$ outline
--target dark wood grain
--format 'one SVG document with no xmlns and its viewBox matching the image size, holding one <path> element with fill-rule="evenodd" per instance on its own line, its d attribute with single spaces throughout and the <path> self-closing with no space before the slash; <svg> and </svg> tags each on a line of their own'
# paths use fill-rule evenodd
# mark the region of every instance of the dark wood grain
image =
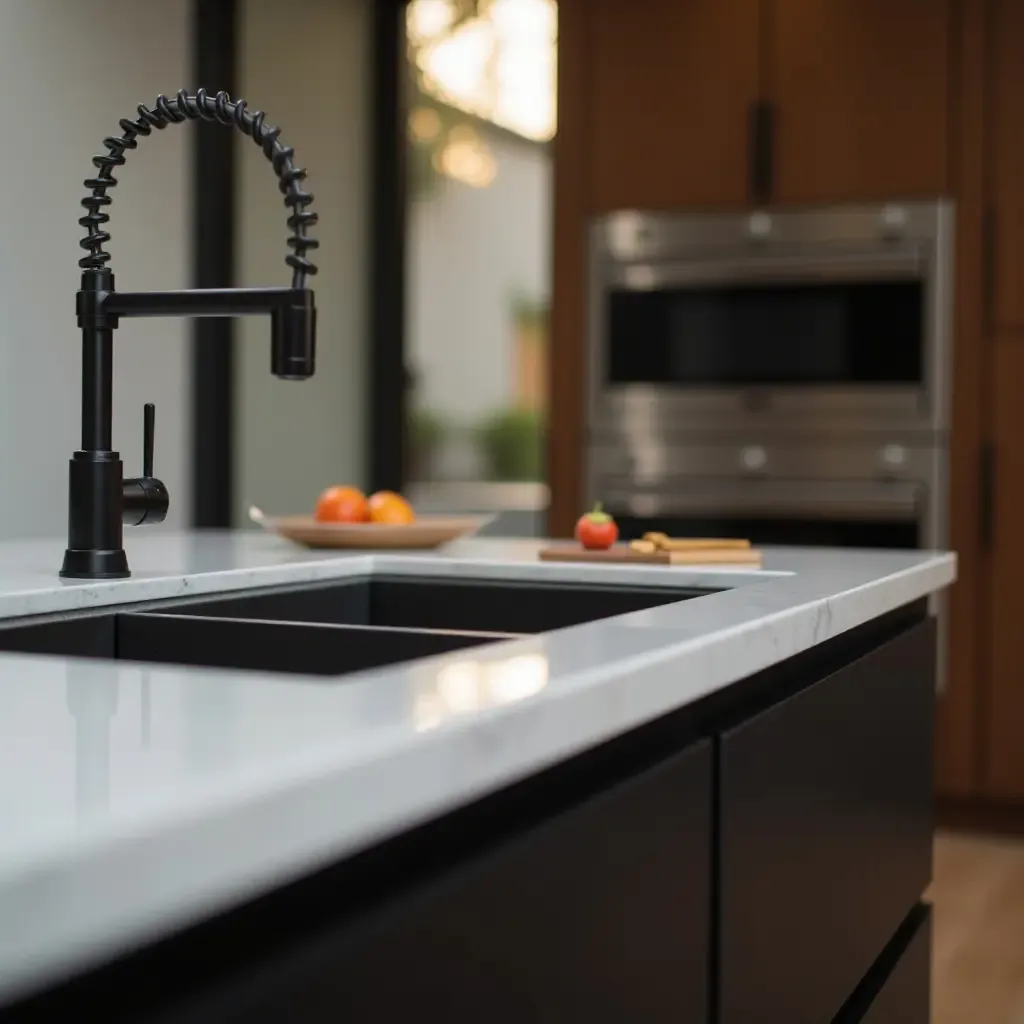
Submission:
<svg viewBox="0 0 1024 1024">
<path fill-rule="evenodd" d="M 570 537 L 581 509 L 583 489 L 583 428 L 586 226 L 589 198 L 586 192 L 590 145 L 586 67 L 588 44 L 588 0 L 560 0 L 558 12 L 558 57 L 557 80 L 558 128 L 554 141 L 553 267 L 549 369 L 549 396 L 547 451 L 547 479 L 550 491 L 548 535 Z"/>
<path fill-rule="evenodd" d="M 993 262 L 991 288 L 987 296 L 985 351 L 988 356 L 985 430 L 993 455 L 994 480 L 991 546 L 986 555 L 986 591 L 979 620 L 983 655 L 977 729 L 981 795 L 987 800 L 1024 802 L 1024 747 L 1021 743 L 1020 723 L 1024 720 L 1024 635 L 1020 626 L 1024 616 L 1024 542 L 1020 533 L 1024 506 L 1024 414 L 1019 391 L 1024 372 L 1024 298 L 1020 287 L 1024 271 L 1024 203 L 1019 192 L 1024 168 L 1024 141 L 1020 129 L 1020 114 L 1024 106 L 1024 7 L 1009 0 L 988 0 L 986 45 L 987 127 L 985 151 L 986 209 L 992 219 Z"/>
<path fill-rule="evenodd" d="M 993 554 L 989 564 L 988 634 L 990 662 L 981 708 L 983 719 L 983 789 L 988 798 L 1024 800 L 1024 636 L 1024 447 L 1024 402 L 1021 397 L 1021 383 L 1024 379 L 1024 348 L 1019 339 L 1001 336 L 996 340 L 993 380 L 993 400 L 996 483 L 994 506 Z"/>
<path fill-rule="evenodd" d="M 1024 105 L 1024 6 L 1017 0 L 989 0 L 991 35 L 989 52 L 991 139 L 989 148 L 991 196 L 996 216 L 993 325 L 1001 330 L 1024 331 L 1024 190 L 1020 187 L 1024 177 L 1024 133 L 1021 128 Z"/>
<path fill-rule="evenodd" d="M 635 5 L 613 0 L 564 0 L 559 4 L 558 131 L 554 144 L 554 237 L 549 437 L 548 442 L 548 479 L 551 495 L 547 532 L 553 537 L 570 537 L 583 500 L 586 232 L 590 216 L 618 208 L 691 208 L 697 206 L 742 206 L 748 197 L 748 116 L 758 92 L 759 0 L 649 0 Z"/>
<path fill-rule="evenodd" d="M 982 3 L 956 5 L 953 56 L 954 95 L 949 114 L 955 158 L 953 166 L 956 203 L 956 233 L 953 368 L 953 427 L 950 437 L 949 546 L 958 552 L 958 581 L 948 594 L 949 625 L 947 687 L 938 702 L 936 728 L 936 785 L 941 797 L 965 799 L 975 794 L 979 783 L 978 704 L 984 656 L 984 559 L 979 502 L 980 455 L 983 438 L 989 356 L 985 332 L 985 285 L 982 255 L 985 194 L 985 105 L 986 47 L 985 12 Z"/>
<path fill-rule="evenodd" d="M 760 19 L 759 0 L 649 0 L 632 4 L 616 0 L 589 0 L 590 38 L 586 74 L 591 147 L 589 163 L 591 214 L 626 208 L 659 209 L 742 206 L 749 199 L 749 115 L 757 97 Z"/>
<path fill-rule="evenodd" d="M 883 201 L 898 198 L 940 196 L 950 191 L 948 112 L 950 93 L 950 49 L 953 2 L 947 0 L 832 0 L 769 0 L 769 98 L 776 107 L 775 198 L 777 202 Z"/>
</svg>

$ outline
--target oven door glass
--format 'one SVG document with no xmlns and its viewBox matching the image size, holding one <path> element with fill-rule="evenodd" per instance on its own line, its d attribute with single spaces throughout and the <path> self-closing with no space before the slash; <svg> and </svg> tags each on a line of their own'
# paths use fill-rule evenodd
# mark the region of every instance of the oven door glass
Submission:
<svg viewBox="0 0 1024 1024">
<path fill-rule="evenodd" d="M 676 515 L 638 516 L 610 509 L 614 514 L 623 540 L 639 539 L 645 532 L 655 531 L 678 537 L 746 538 L 756 545 L 786 545 L 891 549 L 916 549 L 921 545 L 919 522 L 903 519 L 848 519 L 804 517 Z"/>
<path fill-rule="evenodd" d="M 921 277 L 907 279 L 792 282 L 722 283 L 693 281 L 684 285 L 634 289 L 625 286 L 605 292 L 605 381 L 606 385 L 654 384 L 701 387 L 920 385 L 924 378 L 925 290 Z"/>
</svg>

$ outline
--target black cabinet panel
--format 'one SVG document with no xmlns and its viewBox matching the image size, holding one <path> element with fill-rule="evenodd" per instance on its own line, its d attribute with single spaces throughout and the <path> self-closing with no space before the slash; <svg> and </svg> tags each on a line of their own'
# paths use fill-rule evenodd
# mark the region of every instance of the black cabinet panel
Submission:
<svg viewBox="0 0 1024 1024">
<path fill-rule="evenodd" d="M 910 916 L 901 931 L 879 959 L 847 1011 L 838 1019 L 837 1024 L 929 1024 L 931 1017 L 930 994 L 931 964 L 932 913 L 930 907 L 921 904 Z"/>
<path fill-rule="evenodd" d="M 711 894 L 711 746 L 706 741 L 535 828 L 354 924 L 316 934 L 270 963 L 253 963 L 249 971 L 145 1020 L 162 1024 L 268 1024 L 348 1021 L 393 1024 L 414 1020 L 444 1021 L 448 1024 L 624 1024 L 704 1024 L 708 1019 L 708 960 Z"/>
<path fill-rule="evenodd" d="M 834 1018 L 930 882 L 932 846 L 932 742 L 936 645 L 934 620 L 929 620 L 723 735 L 720 748 L 720 1019 L 723 1024 L 817 1024 Z"/>
</svg>

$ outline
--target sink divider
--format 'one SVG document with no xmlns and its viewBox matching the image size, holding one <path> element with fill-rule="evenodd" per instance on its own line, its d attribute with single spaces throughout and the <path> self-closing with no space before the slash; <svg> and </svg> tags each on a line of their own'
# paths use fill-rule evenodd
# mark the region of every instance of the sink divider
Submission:
<svg viewBox="0 0 1024 1024">
<path fill-rule="evenodd" d="M 116 617 L 116 657 L 123 660 L 332 676 L 371 669 L 453 651 L 517 638 L 522 635 L 514 633 L 302 622 L 175 614 L 154 611 L 119 613 Z"/>
</svg>

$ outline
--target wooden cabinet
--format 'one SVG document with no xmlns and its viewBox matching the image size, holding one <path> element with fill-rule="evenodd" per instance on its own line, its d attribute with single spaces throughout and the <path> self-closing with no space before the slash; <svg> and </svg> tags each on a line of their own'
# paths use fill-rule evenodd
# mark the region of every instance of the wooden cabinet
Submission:
<svg viewBox="0 0 1024 1024">
<path fill-rule="evenodd" d="M 1024 533 L 1024 406 L 1021 400 L 1024 366 L 1024 198 L 1020 193 L 1024 172 L 1024 135 L 1020 126 L 1024 111 L 1024 6 L 1015 0 L 988 0 L 984 5 L 984 64 L 973 77 L 984 94 L 982 120 L 985 130 L 980 147 L 984 172 L 978 187 L 985 231 L 974 258 L 987 268 L 979 328 L 984 366 L 982 396 L 982 428 L 990 471 L 988 487 L 981 487 L 980 516 L 987 540 L 982 576 L 984 597 L 976 617 L 981 651 L 975 696 L 978 745 L 978 796 L 987 803 L 1024 805 Z"/>
<path fill-rule="evenodd" d="M 765 81 L 774 117 L 774 201 L 781 203 L 864 201 L 944 195 L 950 188 L 949 114 L 952 0 L 792 0 L 769 0 Z M 1019 28 L 1024 34 L 1024 9 L 1017 5 Z M 1024 140 L 1017 145 L 1024 160 Z"/>
<path fill-rule="evenodd" d="M 986 125 L 984 207 L 988 229 L 989 278 L 985 304 L 987 373 L 986 432 L 992 465 L 990 539 L 986 570 L 987 598 L 979 618 L 986 654 L 979 701 L 981 765 L 980 790 L 986 800 L 1024 803 L 1024 531 L 1024 408 L 1020 395 L 1024 374 L 1024 197 L 1020 194 L 1024 173 L 1024 135 L 1020 126 L 1024 111 L 1024 6 L 1015 0 L 987 0 L 987 58 L 983 77 L 986 88 Z"/>
<path fill-rule="evenodd" d="M 1024 377 L 1024 346 L 1019 339 L 1001 336 L 995 340 L 992 373 L 992 446 L 995 474 L 993 497 L 992 546 L 988 569 L 989 593 L 984 619 L 988 628 L 988 693 L 982 701 L 982 790 L 986 797 L 998 800 L 1024 800 L 1024 613 L 1024 472 L 1024 408 L 1019 391 Z"/>
<path fill-rule="evenodd" d="M 986 639 L 981 630 L 981 608 L 985 588 L 982 504 L 979 500 L 988 380 L 983 326 L 985 302 L 983 263 L 986 110 L 985 78 L 987 63 L 985 7 L 975 3 L 958 8 L 953 59 L 959 82 L 952 92 L 949 115 L 954 154 L 952 173 L 955 200 L 954 307 L 955 338 L 952 348 L 952 431 L 950 437 L 949 547 L 958 553 L 958 581 L 948 595 L 949 616 L 947 676 L 945 690 L 938 701 L 936 729 L 936 786 L 943 800 L 971 800 L 978 792 L 979 731 L 978 698 Z"/>
<path fill-rule="evenodd" d="M 589 162 L 591 213 L 626 208 L 662 209 L 678 207 L 743 205 L 748 197 L 748 113 L 757 96 L 761 5 L 758 0 L 641 0 L 636 4 L 617 0 L 589 0 L 585 6 L 587 115 L 590 133 Z"/>
<path fill-rule="evenodd" d="M 583 499 L 582 474 L 586 232 L 591 217 L 616 209 L 696 209 L 934 197 L 953 191 L 951 148 L 961 144 L 950 110 L 962 5 L 948 0 L 575 0 L 559 0 L 558 131 L 555 141 L 554 244 L 550 394 L 557 394 L 549 420 L 548 472 L 551 489 L 549 534 L 570 536 Z"/>
<path fill-rule="evenodd" d="M 590 212 L 629 208 L 658 209 L 739 206 L 753 202 L 792 203 L 882 200 L 943 195 L 950 189 L 949 111 L 952 0 L 829 0 L 645 0 L 631 5 L 615 0 L 590 0 L 585 25 Z M 755 185 L 759 149 L 769 178 L 763 191 Z M 756 122 L 759 109 L 764 112 L 759 142 Z"/>
<path fill-rule="evenodd" d="M 989 210 L 994 262 L 994 279 L 991 283 L 990 322 L 998 329 L 1024 329 L 1024 188 L 1024 129 L 1024 5 L 1017 0 L 990 0 L 988 81 L 990 138 L 988 147 L 989 171 Z"/>
</svg>

